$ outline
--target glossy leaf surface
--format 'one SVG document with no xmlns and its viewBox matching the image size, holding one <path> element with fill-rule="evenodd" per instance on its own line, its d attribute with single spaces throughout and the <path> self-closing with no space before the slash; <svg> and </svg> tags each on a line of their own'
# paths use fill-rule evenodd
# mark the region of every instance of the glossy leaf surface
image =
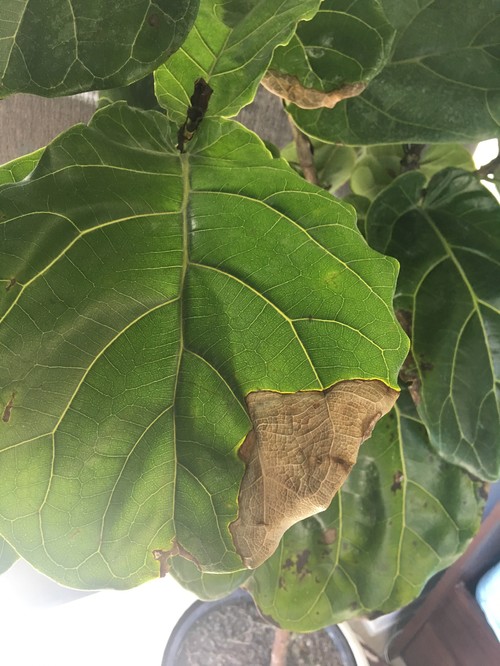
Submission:
<svg viewBox="0 0 500 666">
<path fill-rule="evenodd" d="M 256 571 L 246 584 L 263 613 L 284 627 L 296 631 L 310 631 L 373 610 L 388 612 L 408 603 L 415 597 L 432 574 L 450 564 L 463 550 L 479 526 L 481 501 L 477 499 L 474 484 L 462 470 L 441 460 L 429 447 L 425 428 L 418 418 L 408 395 L 404 392 L 393 410 L 378 423 L 371 438 L 361 448 L 357 464 L 329 509 L 292 527 L 283 538 L 280 549 Z"/>
<path fill-rule="evenodd" d="M 46 0 L 35 2 L 31 0 L 2 0 L 0 11 L 0 98 L 18 92 L 49 96 L 67 95 L 77 92 L 123 86 L 142 78 L 160 64 L 181 45 L 191 27 L 197 11 L 200 0 L 131 0 L 116 2 L 100 0 Z"/>
<path fill-rule="evenodd" d="M 499 339 L 500 331 L 500 209 L 496 200 L 479 182 L 475 175 L 459 170 L 447 169 L 434 176 L 424 192 L 425 176 L 415 172 L 400 176 L 376 198 L 369 210 L 366 223 L 367 237 L 371 245 L 398 258 L 402 264 L 395 304 L 411 329 L 414 364 L 415 396 L 419 413 L 429 431 L 431 444 L 449 461 L 462 466 L 481 479 L 496 479 L 500 471 L 500 412 L 499 395 L 500 357 Z"/>
<path fill-rule="evenodd" d="M 275 50 L 270 69 L 277 76 L 286 75 L 294 78 L 299 86 L 305 89 L 326 92 L 339 89 L 349 84 L 358 83 L 366 84 L 375 76 L 387 62 L 394 35 L 394 30 L 385 17 L 379 0 L 324 0 L 318 12 L 311 21 L 300 23 L 295 34 L 288 44 Z M 306 90 L 302 93 L 307 96 Z"/>
<path fill-rule="evenodd" d="M 303 131 L 322 140 L 357 145 L 404 142 L 411 143 L 473 141 L 498 135 L 500 121 L 500 71 L 498 64 L 500 53 L 500 0 L 431 0 L 425 3 L 381 0 L 389 22 L 398 29 L 390 61 L 360 96 L 339 103 L 334 109 L 303 110 L 290 106 L 290 113 Z"/>
<path fill-rule="evenodd" d="M 371 250 L 358 232 L 352 210 L 299 177 L 284 161 L 274 159 L 256 136 L 235 122 L 205 119 L 183 156 L 174 147 L 177 129 L 157 112 L 142 112 L 117 103 L 98 111 L 89 127 L 77 126 L 62 135 L 46 150 L 29 180 L 0 188 L 2 278 L 9 288 L 2 291 L 0 397 L 6 418 L 0 422 L 0 531 L 21 555 L 54 578 L 75 587 L 132 586 L 158 574 L 158 563 L 171 552 L 186 552 L 204 571 L 235 572 L 243 568 L 227 527 L 237 516 L 237 498 L 244 467 L 236 452 L 252 427 L 244 402 L 250 391 L 267 390 L 285 392 L 322 389 L 345 379 L 378 379 L 396 388 L 398 370 L 407 353 L 407 340 L 395 321 L 391 305 L 397 271 L 396 262 Z"/>
<path fill-rule="evenodd" d="M 193 29 L 181 49 L 155 73 L 157 97 L 166 110 L 169 118 L 177 122 L 184 120 L 195 80 L 202 77 L 214 90 L 209 109 L 209 115 L 234 116 L 253 99 L 260 81 L 270 62 L 274 48 L 290 39 L 299 20 L 313 17 L 319 6 L 321 0 L 224 0 L 201 0 L 199 13 Z"/>
</svg>

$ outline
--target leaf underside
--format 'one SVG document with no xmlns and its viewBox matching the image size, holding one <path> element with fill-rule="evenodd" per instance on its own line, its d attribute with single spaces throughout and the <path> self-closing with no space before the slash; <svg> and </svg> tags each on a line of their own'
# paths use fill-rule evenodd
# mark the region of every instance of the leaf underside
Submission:
<svg viewBox="0 0 500 666">
<path fill-rule="evenodd" d="M 53 141 L 28 179 L 0 188 L 1 238 L 0 403 L 5 411 L 0 426 L 0 533 L 28 560 L 53 578 L 73 587 L 130 587 L 159 574 L 157 560 L 179 551 L 188 554 L 204 571 L 237 573 L 243 566 L 228 529 L 238 514 L 237 497 L 245 466 L 236 453 L 252 427 L 244 399 L 253 391 L 319 391 L 349 379 L 376 379 L 396 389 L 397 372 L 407 352 L 407 340 L 394 318 L 391 306 L 398 264 L 370 249 L 357 230 L 352 210 L 302 179 L 283 161 L 274 159 L 259 139 L 236 122 L 205 119 L 183 156 L 174 147 L 177 130 L 160 113 L 135 111 L 120 103 L 99 110 L 88 127 L 76 126 Z"/>
</svg>

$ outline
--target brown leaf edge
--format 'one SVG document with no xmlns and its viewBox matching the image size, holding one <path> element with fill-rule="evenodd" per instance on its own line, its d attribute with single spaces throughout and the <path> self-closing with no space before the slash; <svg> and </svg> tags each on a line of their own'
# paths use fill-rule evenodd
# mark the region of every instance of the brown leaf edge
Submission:
<svg viewBox="0 0 500 666">
<path fill-rule="evenodd" d="M 366 83 L 362 82 L 349 83 L 344 85 L 337 89 L 328 92 L 320 91 L 314 88 L 310 88 L 304 87 L 296 77 L 273 70 L 269 70 L 265 75 L 261 82 L 266 89 L 278 96 L 283 98 L 301 108 L 305 109 L 332 108 L 339 102 L 345 99 L 357 96 L 363 92 L 366 88 Z"/>
<path fill-rule="evenodd" d="M 346 380 L 338 383 L 324 391 L 308 391 L 286 394 L 264 391 L 251 392 L 246 398 L 248 411 L 254 427 L 247 436 L 238 453 L 247 465 L 240 487 L 238 518 L 229 526 L 236 549 L 247 568 L 256 568 L 273 554 L 286 530 L 297 522 L 328 508 L 356 461 L 360 444 L 369 437 L 377 421 L 392 408 L 400 392 L 377 380 Z"/>
</svg>

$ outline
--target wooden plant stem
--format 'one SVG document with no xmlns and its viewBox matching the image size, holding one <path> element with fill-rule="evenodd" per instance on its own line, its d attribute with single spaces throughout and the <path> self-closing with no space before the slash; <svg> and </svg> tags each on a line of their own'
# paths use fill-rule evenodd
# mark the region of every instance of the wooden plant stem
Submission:
<svg viewBox="0 0 500 666">
<path fill-rule="evenodd" d="M 490 180 L 490 174 L 493 174 L 494 171 L 500 167 L 500 152 L 495 158 L 485 165 L 484 165 L 477 169 L 476 173 L 481 179 Z"/>
<path fill-rule="evenodd" d="M 313 159 L 312 145 L 308 137 L 300 131 L 290 118 L 290 122 L 292 130 L 293 136 L 297 151 L 298 160 L 304 176 L 307 181 L 316 185 L 319 185 L 319 181 Z"/>
<path fill-rule="evenodd" d="M 282 629 L 276 629 L 271 655 L 271 659 L 270 666 L 286 666 L 288 645 L 290 638 L 290 632 Z"/>
</svg>

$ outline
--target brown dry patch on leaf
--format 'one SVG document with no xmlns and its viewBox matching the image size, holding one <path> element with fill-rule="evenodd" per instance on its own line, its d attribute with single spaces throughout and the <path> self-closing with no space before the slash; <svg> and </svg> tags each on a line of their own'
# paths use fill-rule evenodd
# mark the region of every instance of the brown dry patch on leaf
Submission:
<svg viewBox="0 0 500 666">
<path fill-rule="evenodd" d="M 332 108 L 339 102 L 345 99 L 357 96 L 365 90 L 366 84 L 362 82 L 358 82 L 346 84 L 339 88 L 328 92 L 320 91 L 316 89 L 304 87 L 296 77 L 278 72 L 274 70 L 269 70 L 264 77 L 261 83 L 267 89 L 271 92 L 304 109 Z"/>
<path fill-rule="evenodd" d="M 14 401 L 16 396 L 16 392 L 14 391 L 11 396 L 11 397 L 4 410 L 2 416 L 2 421 L 6 423 L 10 421 L 11 416 L 14 405 Z"/>
<path fill-rule="evenodd" d="M 174 539 L 172 546 L 169 550 L 160 549 L 156 549 L 151 552 L 155 560 L 159 561 L 160 567 L 160 577 L 166 576 L 169 572 L 171 565 L 171 559 L 175 556 L 180 556 L 194 563 L 201 570 L 200 564 L 193 555 L 186 550 Z"/>
<path fill-rule="evenodd" d="M 393 474 L 393 482 L 391 486 L 391 491 L 395 494 L 398 490 L 402 490 L 402 482 L 404 481 L 404 477 L 403 472 L 399 470 Z"/>
<path fill-rule="evenodd" d="M 247 568 L 256 568 L 272 555 L 285 531 L 297 522 L 326 509 L 347 477 L 357 458 L 359 447 L 370 435 L 379 418 L 390 410 L 399 393 L 377 380 L 350 380 L 341 382 L 324 391 L 312 391 L 289 394 L 260 391 L 249 394 L 246 399 L 250 417 L 254 426 L 242 446 L 246 469 L 240 488 L 238 518 L 230 526 L 236 549 Z"/>
</svg>

